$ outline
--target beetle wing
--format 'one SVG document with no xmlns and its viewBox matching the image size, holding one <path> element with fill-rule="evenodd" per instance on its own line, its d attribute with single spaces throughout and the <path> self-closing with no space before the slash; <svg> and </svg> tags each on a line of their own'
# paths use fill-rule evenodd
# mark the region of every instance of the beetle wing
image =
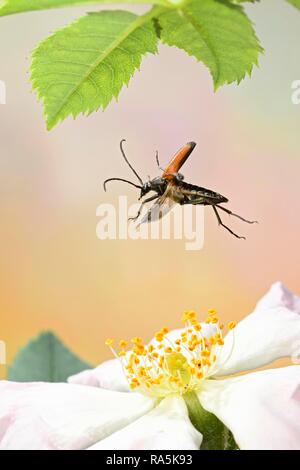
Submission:
<svg viewBox="0 0 300 470">
<path fill-rule="evenodd" d="M 163 202 L 157 201 L 157 202 L 153 204 L 147 212 L 142 218 L 138 225 L 139 226 L 144 223 L 148 223 L 160 220 L 170 211 L 175 203 L 176 202 L 172 201 L 169 197 Z"/>
<path fill-rule="evenodd" d="M 179 169 L 181 168 L 188 158 L 194 149 L 196 145 L 196 143 L 192 142 L 188 142 L 190 143 L 185 144 L 174 156 L 165 169 L 162 175 L 162 177 L 167 179 L 171 177 L 174 173 L 178 173 Z"/>
<path fill-rule="evenodd" d="M 160 197 L 158 199 L 149 209 L 146 213 L 141 219 L 138 226 L 144 223 L 148 223 L 162 219 L 172 208 L 176 203 L 171 197 L 173 189 L 173 185 L 168 183 L 165 193 Z"/>
</svg>

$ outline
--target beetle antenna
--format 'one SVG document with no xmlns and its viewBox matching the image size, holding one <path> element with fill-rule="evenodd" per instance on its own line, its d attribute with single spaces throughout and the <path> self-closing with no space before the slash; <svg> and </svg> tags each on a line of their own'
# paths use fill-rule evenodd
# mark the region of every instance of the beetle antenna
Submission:
<svg viewBox="0 0 300 470">
<path fill-rule="evenodd" d="M 164 171 L 164 170 L 160 165 L 158 153 L 158 151 L 156 151 L 156 159 L 157 165 L 160 170 Z"/>
<path fill-rule="evenodd" d="M 156 152 L 156 159 L 157 165 L 160 169 L 159 155 L 157 150 Z"/>
<path fill-rule="evenodd" d="M 123 157 L 126 162 L 130 168 L 136 176 L 138 179 L 141 185 L 143 185 L 143 181 L 142 180 L 138 174 L 134 169 L 128 160 L 125 154 L 123 147 L 123 143 L 127 141 L 124 139 L 122 139 L 120 143 L 120 149 Z"/>
<path fill-rule="evenodd" d="M 127 183 L 139 189 L 142 189 L 142 186 L 137 185 L 134 183 L 125 179 L 121 178 L 108 178 L 110 179 L 106 179 L 103 183 L 103 187 L 106 192 L 106 186 L 107 182 L 114 181 L 122 181 Z"/>
</svg>

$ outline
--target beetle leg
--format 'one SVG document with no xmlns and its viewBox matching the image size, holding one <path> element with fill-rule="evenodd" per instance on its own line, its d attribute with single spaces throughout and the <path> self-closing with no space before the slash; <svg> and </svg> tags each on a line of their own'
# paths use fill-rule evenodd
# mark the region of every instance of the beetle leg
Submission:
<svg viewBox="0 0 300 470">
<path fill-rule="evenodd" d="M 141 213 L 142 208 L 144 204 L 152 201 L 158 198 L 160 196 L 156 194 L 144 200 L 141 204 L 138 211 L 137 215 L 133 217 L 128 218 L 128 221 L 133 221 L 137 220 Z"/>
<path fill-rule="evenodd" d="M 215 206 L 224 211 L 230 215 L 234 216 L 245 222 L 250 224 L 257 223 L 259 223 L 256 221 L 250 221 L 242 217 L 237 214 L 234 213 L 228 209 L 221 206 L 217 204 Z"/>
<path fill-rule="evenodd" d="M 129 221 L 134 221 L 138 218 L 140 214 L 144 203 L 141 203 L 141 204 L 138 210 L 137 215 L 133 217 L 129 217 L 128 220 Z"/>
<path fill-rule="evenodd" d="M 224 224 L 223 223 L 217 210 L 215 206 L 213 204 L 212 207 L 216 215 L 219 225 L 221 225 L 223 227 L 233 235 L 237 238 L 242 239 L 246 239 L 245 237 L 241 236 L 240 236 L 235 233 L 228 227 Z"/>
</svg>

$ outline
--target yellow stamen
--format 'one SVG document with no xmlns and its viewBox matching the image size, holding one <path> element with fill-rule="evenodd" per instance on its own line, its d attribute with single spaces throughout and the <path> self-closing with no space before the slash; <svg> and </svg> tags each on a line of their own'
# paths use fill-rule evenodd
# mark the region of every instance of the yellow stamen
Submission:
<svg viewBox="0 0 300 470">
<path fill-rule="evenodd" d="M 211 317 L 211 323 L 215 324 L 219 322 L 219 318 L 217 317 Z"/>
<path fill-rule="evenodd" d="M 208 309 L 208 315 L 211 316 L 215 316 L 216 314 L 216 310 L 214 309 Z"/>
<path fill-rule="evenodd" d="M 133 347 L 133 352 L 138 355 L 142 355 L 143 354 L 145 349 L 143 345 L 139 344 Z"/>
<path fill-rule="evenodd" d="M 139 389 L 141 393 L 161 398 L 170 394 L 177 393 L 181 395 L 201 388 L 203 380 L 208 379 L 215 375 L 218 368 L 219 349 L 224 343 L 222 332 L 223 324 L 221 324 L 215 310 L 210 309 L 205 319 L 206 323 L 215 325 L 214 332 L 207 337 L 194 311 L 184 311 L 182 318 L 186 327 L 172 340 L 167 335 L 169 331 L 168 327 L 163 327 L 154 334 L 156 343 L 144 345 L 141 337 L 135 337 L 131 338 L 132 351 L 125 352 L 129 342 L 123 339 L 118 342 L 119 352 L 112 349 L 113 339 L 109 338 L 104 342 L 120 360 L 131 390 Z M 227 324 L 228 330 L 232 330 L 237 324 L 232 321 Z"/>
<path fill-rule="evenodd" d="M 114 340 L 111 338 L 107 338 L 105 342 L 105 345 L 110 346 L 113 344 Z"/>
<path fill-rule="evenodd" d="M 155 337 L 156 341 L 160 342 L 163 341 L 164 335 L 162 332 L 157 332 L 155 335 Z"/>
</svg>

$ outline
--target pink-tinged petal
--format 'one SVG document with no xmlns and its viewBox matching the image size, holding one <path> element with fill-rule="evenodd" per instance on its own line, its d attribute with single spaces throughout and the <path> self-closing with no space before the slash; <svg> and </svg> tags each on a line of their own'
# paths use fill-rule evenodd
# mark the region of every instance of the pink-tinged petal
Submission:
<svg viewBox="0 0 300 470">
<path fill-rule="evenodd" d="M 97 450 L 99 449 L 112 450 L 195 450 L 199 449 L 202 441 L 202 435 L 194 428 L 189 419 L 187 409 L 184 400 L 178 396 L 171 396 L 162 400 L 157 407 L 125 428 L 113 434 L 109 437 L 91 447 L 90 450 Z"/>
<path fill-rule="evenodd" d="M 213 413 L 231 430 L 241 450 L 300 450 L 300 366 L 291 366 L 285 368 L 273 369 L 251 373 L 238 377 L 221 380 L 209 380 L 204 383 L 203 388 L 198 394 L 200 401 L 204 408 Z"/>
<path fill-rule="evenodd" d="M 220 356 L 218 359 L 218 370 L 217 375 L 222 376 L 256 368 L 263 366 L 283 357 L 290 357 L 294 356 L 299 352 L 300 326 L 300 319 L 299 298 L 289 292 L 279 283 L 275 283 L 271 288 L 267 295 L 260 301 L 254 311 L 237 324 L 236 328 L 225 337 L 225 343 L 221 350 Z"/>
<path fill-rule="evenodd" d="M 152 399 L 136 393 L 128 393 L 114 392 L 92 387 L 59 383 L 18 383 L 1 381 L 0 386 L 0 449 L 84 449 L 103 439 L 137 419 L 153 408 L 156 402 Z"/>
<path fill-rule="evenodd" d="M 279 307 L 281 306 L 300 314 L 300 297 L 293 293 L 288 290 L 282 283 L 278 281 L 278 282 L 274 283 L 269 290 L 256 305 L 256 309 Z"/>
<path fill-rule="evenodd" d="M 100 365 L 93 369 L 83 371 L 68 378 L 68 382 L 74 384 L 87 385 L 115 391 L 126 392 L 130 391 L 128 383 L 126 379 L 125 374 L 122 368 L 121 362 L 117 359 L 111 359 L 100 364 Z"/>
</svg>

